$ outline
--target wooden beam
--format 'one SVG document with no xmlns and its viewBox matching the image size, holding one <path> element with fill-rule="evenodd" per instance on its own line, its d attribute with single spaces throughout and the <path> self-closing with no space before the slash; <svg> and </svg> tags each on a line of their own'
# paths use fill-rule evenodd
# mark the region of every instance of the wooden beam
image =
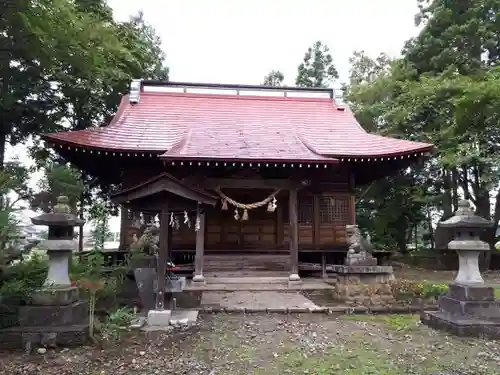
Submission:
<svg viewBox="0 0 500 375">
<path fill-rule="evenodd" d="M 299 281 L 300 279 L 298 272 L 298 208 L 297 189 L 291 189 L 289 193 L 289 216 L 290 254 L 291 269 L 289 279 L 291 281 Z"/>
<path fill-rule="evenodd" d="M 209 178 L 205 180 L 199 181 L 200 186 L 207 189 L 214 189 L 218 187 L 222 189 L 226 188 L 243 189 L 289 189 L 293 188 L 297 189 L 304 186 L 299 182 L 288 179 L 247 179 Z"/>
<path fill-rule="evenodd" d="M 160 227 L 159 244 L 158 258 L 157 265 L 157 288 L 155 308 L 157 310 L 163 310 L 164 308 L 165 295 L 166 283 L 167 259 L 169 248 L 168 250 L 168 245 L 169 241 L 168 236 L 169 232 L 168 227 L 169 222 L 168 205 L 166 202 L 159 216 Z"/>
<path fill-rule="evenodd" d="M 196 234 L 196 242 L 195 265 L 195 269 L 193 278 L 193 282 L 204 282 L 205 280 L 203 273 L 204 253 L 205 231 L 206 226 L 205 225 L 205 212 L 201 212 L 198 210 L 197 214 L 200 220 L 200 227 Z"/>
</svg>

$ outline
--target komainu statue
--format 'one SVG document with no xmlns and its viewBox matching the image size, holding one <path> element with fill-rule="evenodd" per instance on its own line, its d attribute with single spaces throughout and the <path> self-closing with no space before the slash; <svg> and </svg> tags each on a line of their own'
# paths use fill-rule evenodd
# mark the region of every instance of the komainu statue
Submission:
<svg viewBox="0 0 500 375">
<path fill-rule="evenodd" d="M 369 241 L 362 236 L 359 229 L 357 225 L 346 225 L 346 229 L 347 241 L 349 247 L 345 261 L 345 265 L 361 265 L 370 266 L 377 265 L 377 260 L 372 254 L 374 248 L 370 241 Z"/>
<path fill-rule="evenodd" d="M 149 255 L 154 255 L 158 253 L 159 248 L 158 244 L 159 240 L 159 228 L 151 225 L 148 225 L 144 230 L 143 234 L 138 238 L 137 237 L 130 246 L 130 250 L 133 252 L 142 252 Z"/>
</svg>

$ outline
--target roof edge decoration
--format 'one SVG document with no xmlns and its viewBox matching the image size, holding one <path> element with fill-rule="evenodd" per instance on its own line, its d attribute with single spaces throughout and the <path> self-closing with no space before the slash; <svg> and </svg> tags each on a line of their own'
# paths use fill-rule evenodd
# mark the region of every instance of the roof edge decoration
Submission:
<svg viewBox="0 0 500 375">
<path fill-rule="evenodd" d="M 56 149 L 64 149 L 69 152 L 136 157 L 158 157 L 168 163 L 207 163 L 212 165 L 237 163 L 286 164 L 307 164 L 323 166 L 345 162 L 379 162 L 409 158 L 418 158 L 433 151 L 433 145 L 376 135 L 365 131 L 339 98 L 335 90 L 326 88 L 273 87 L 249 85 L 230 85 L 140 80 L 135 80 L 131 83 L 130 94 L 123 97 L 114 118 L 106 127 L 46 134 L 41 137 Z"/>
</svg>

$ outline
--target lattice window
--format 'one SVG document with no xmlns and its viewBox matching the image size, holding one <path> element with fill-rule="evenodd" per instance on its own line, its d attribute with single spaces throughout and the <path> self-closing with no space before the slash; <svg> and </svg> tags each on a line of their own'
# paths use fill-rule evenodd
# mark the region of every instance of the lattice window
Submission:
<svg viewBox="0 0 500 375">
<path fill-rule="evenodd" d="M 319 199 L 319 208 L 320 224 L 336 224 L 343 225 L 349 222 L 349 214 L 350 206 L 349 197 L 345 196 L 320 196 Z"/>
<path fill-rule="evenodd" d="M 313 196 L 300 196 L 299 194 L 298 199 L 297 213 L 298 215 L 298 223 L 303 224 L 312 224 L 314 215 L 313 212 Z M 281 209 L 283 213 L 283 221 L 288 224 L 289 218 L 289 205 L 287 200 L 284 205 L 283 203 Z"/>
<path fill-rule="evenodd" d="M 313 221 L 313 197 L 311 196 L 305 196 L 303 197 L 299 197 L 298 200 L 298 220 L 299 224 L 311 224 Z"/>
</svg>

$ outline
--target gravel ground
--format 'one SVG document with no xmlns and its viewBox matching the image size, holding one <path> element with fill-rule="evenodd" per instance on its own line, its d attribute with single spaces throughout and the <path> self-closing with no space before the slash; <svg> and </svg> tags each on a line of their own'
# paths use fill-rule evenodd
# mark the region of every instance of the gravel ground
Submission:
<svg viewBox="0 0 500 375">
<path fill-rule="evenodd" d="M 318 314 L 295 316 L 273 315 L 233 315 L 216 314 L 202 316 L 198 324 L 188 329 L 168 333 L 149 341 L 143 333 L 133 332 L 126 334 L 120 342 L 107 345 L 103 348 L 89 347 L 33 354 L 29 356 L 18 353 L 0 353 L 0 374 L 117 375 L 187 374 L 200 375 L 276 375 L 280 374 L 363 375 L 395 375 L 410 374 L 433 375 L 487 375 L 500 374 L 500 343 L 481 340 L 450 337 L 421 326 L 416 316 L 349 316 L 337 317 Z"/>
</svg>

